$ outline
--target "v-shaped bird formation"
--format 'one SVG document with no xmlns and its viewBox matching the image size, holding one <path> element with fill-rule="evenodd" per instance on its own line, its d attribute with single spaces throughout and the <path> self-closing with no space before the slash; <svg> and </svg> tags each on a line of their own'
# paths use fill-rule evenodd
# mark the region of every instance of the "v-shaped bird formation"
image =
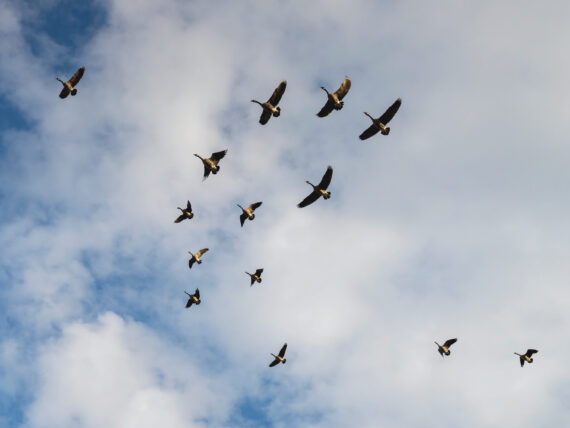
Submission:
<svg viewBox="0 0 570 428">
<path fill-rule="evenodd" d="M 371 119 L 372 124 L 359 135 L 360 140 L 367 140 L 379 132 L 386 136 L 390 134 L 389 124 L 401 107 L 402 101 L 399 97 L 387 109 L 381 116 L 375 118 L 367 112 L 363 113 Z M 326 103 L 316 115 L 321 118 L 326 117 L 335 110 L 340 111 L 345 105 L 344 99 L 350 90 L 352 85 L 351 79 L 347 75 L 338 89 L 331 94 L 324 86 L 320 87 L 327 95 Z M 283 80 L 276 88 L 267 102 L 260 102 L 252 98 L 251 102 L 259 104 L 263 108 L 258 122 L 262 125 L 266 125 L 272 117 L 279 118 L 282 110 L 279 104 L 287 87 L 287 81 Z M 321 196 L 325 201 L 331 197 L 331 192 L 327 190 L 331 183 L 333 174 L 333 168 L 328 166 L 318 185 L 306 181 L 312 188 L 312 192 L 297 204 L 300 209 L 315 203 Z M 225 158 L 228 149 L 216 152 L 206 158 L 194 153 L 203 163 L 203 181 L 211 174 L 216 175 L 220 170 L 220 161 Z M 70 95 L 75 96 L 78 92 L 76 87 L 84 75 L 85 67 L 81 66 L 67 82 L 56 78 L 64 86 L 58 97 L 64 99 Z M 242 228 L 246 220 L 253 221 L 255 217 L 254 211 L 262 205 L 261 201 L 250 204 L 245 209 L 241 204 L 236 205 L 241 209 L 240 224 Z M 182 212 L 173 222 L 180 223 L 184 221 L 193 219 L 194 214 L 190 200 L 188 200 L 185 208 L 176 208 Z M 457 342 L 457 338 L 447 340 L 441 345 L 435 342 L 439 354 L 443 357 L 451 354 L 450 347 Z M 189 252 L 191 256 L 188 262 L 190 270 L 195 264 L 202 265 L 202 256 L 210 249 L 204 248 L 195 253 Z M 274 359 L 268 366 L 272 367 L 286 363 L 285 354 L 287 347 L 286 342 L 277 355 L 271 354 Z M 524 354 L 514 353 L 519 357 L 521 368 L 526 363 L 533 363 L 533 355 L 539 351 L 535 349 L 528 349 Z M 193 295 L 185 291 L 183 292 L 189 296 L 185 308 L 189 308 L 193 305 L 201 305 L 200 290 L 197 287 Z M 262 283 L 261 275 L 265 269 L 259 268 L 253 273 L 245 272 L 250 278 L 250 287 L 257 283 Z"/>
</svg>

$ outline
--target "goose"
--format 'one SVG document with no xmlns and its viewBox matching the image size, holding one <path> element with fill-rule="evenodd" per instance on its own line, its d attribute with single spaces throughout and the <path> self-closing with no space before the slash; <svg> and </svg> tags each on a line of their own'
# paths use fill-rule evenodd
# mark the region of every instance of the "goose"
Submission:
<svg viewBox="0 0 570 428">
<path fill-rule="evenodd" d="M 187 300 L 186 308 L 188 308 L 192 306 L 192 304 L 200 305 L 199 304 L 201 303 L 200 297 L 200 293 L 198 288 L 194 291 L 196 292 L 192 295 L 190 294 L 186 291 L 184 291 L 189 297 L 188 302 Z"/>
<path fill-rule="evenodd" d="M 261 275 L 263 271 L 263 268 L 260 268 L 256 270 L 254 274 L 253 274 L 246 272 L 245 273 L 251 277 L 251 282 L 250 287 L 256 282 L 260 283 L 262 282 Z"/>
<path fill-rule="evenodd" d="M 286 359 L 284 357 L 287 347 L 287 343 L 285 343 L 281 349 L 278 355 L 271 354 L 274 358 L 274 359 L 269 365 L 269 367 L 273 367 L 278 364 L 281 363 L 285 364 L 286 363 Z"/>
<path fill-rule="evenodd" d="M 218 164 L 221 159 L 226 155 L 227 149 L 222 151 L 213 153 L 210 158 L 203 158 L 197 154 L 193 155 L 197 157 L 203 162 L 204 168 L 204 172 L 203 181 L 209 176 L 210 172 L 215 175 L 219 171 L 220 167 Z"/>
<path fill-rule="evenodd" d="M 343 108 L 344 103 L 345 102 L 341 101 L 350 89 L 351 85 L 351 80 L 347 77 L 346 77 L 337 91 L 333 93 L 329 93 L 325 87 L 323 86 L 320 88 L 327 93 L 328 98 L 326 104 L 322 108 L 317 115 L 319 117 L 325 117 L 330 114 L 334 110 L 339 110 Z"/>
<path fill-rule="evenodd" d="M 439 345 L 437 342 L 433 342 L 438 346 L 438 351 L 443 358 L 444 354 L 448 356 L 450 355 L 450 352 L 449 347 L 457 341 L 457 338 L 453 338 L 455 339 L 450 339 L 446 341 L 445 341 L 443 345 Z"/>
<path fill-rule="evenodd" d="M 538 350 L 532 349 L 528 349 L 525 354 L 521 355 L 521 354 L 515 352 L 514 354 L 519 356 L 521 367 L 523 367 L 525 362 L 529 363 L 533 363 L 533 358 L 531 358 L 533 354 L 538 352 Z"/>
<path fill-rule="evenodd" d="M 372 120 L 373 124 L 358 137 L 362 140 L 365 140 L 371 137 L 380 131 L 384 135 L 388 135 L 390 132 L 390 127 L 386 126 L 391 120 L 394 116 L 400 107 L 402 102 L 400 97 L 384 112 L 384 114 L 377 119 L 373 118 L 369 113 L 365 112 L 363 113 L 367 116 Z"/>
<path fill-rule="evenodd" d="M 322 178 L 320 183 L 316 186 L 307 180 L 306 183 L 310 184 L 313 188 L 313 192 L 307 196 L 304 200 L 299 203 L 298 206 L 300 208 L 306 207 L 316 201 L 319 197 L 323 196 L 324 199 L 329 199 L 331 194 L 331 193 L 326 191 L 330 183 L 332 178 L 333 170 L 331 166 L 328 166 L 326 171 Z"/>
<path fill-rule="evenodd" d="M 180 222 L 186 219 L 192 219 L 194 215 L 192 211 L 192 209 L 190 201 L 188 199 L 186 209 L 183 209 L 179 207 L 176 207 L 183 213 L 173 222 L 177 223 L 181 223 Z"/>
<path fill-rule="evenodd" d="M 260 202 L 253 203 L 246 208 L 243 208 L 240 204 L 236 204 L 240 209 L 241 207 L 242 213 L 240 216 L 240 222 L 242 227 L 243 227 L 245 220 L 248 219 L 251 221 L 254 220 L 255 216 L 253 213 L 258 207 L 262 205 L 262 204 L 261 200 Z"/>
<path fill-rule="evenodd" d="M 272 116 L 279 117 L 281 109 L 277 106 L 280 101 L 283 94 L 286 88 L 287 83 L 284 79 L 274 91 L 272 95 L 267 102 L 263 103 L 254 99 L 250 101 L 260 105 L 264 109 L 260 117 L 259 124 L 265 125 L 269 120 Z"/>
<path fill-rule="evenodd" d="M 208 248 L 205 248 L 198 251 L 198 252 L 194 254 L 190 251 L 188 253 L 192 256 L 189 261 L 189 268 L 191 269 L 193 264 L 196 262 L 196 263 L 201 264 L 202 262 L 203 261 L 199 258 L 209 250 Z"/>
<path fill-rule="evenodd" d="M 63 87 L 59 95 L 60 98 L 63 99 L 67 97 L 70 93 L 73 96 L 75 96 L 78 90 L 74 87 L 79 83 L 84 73 L 85 69 L 84 65 L 78 69 L 70 79 L 66 83 L 58 77 L 55 79 L 62 83 Z"/>
</svg>

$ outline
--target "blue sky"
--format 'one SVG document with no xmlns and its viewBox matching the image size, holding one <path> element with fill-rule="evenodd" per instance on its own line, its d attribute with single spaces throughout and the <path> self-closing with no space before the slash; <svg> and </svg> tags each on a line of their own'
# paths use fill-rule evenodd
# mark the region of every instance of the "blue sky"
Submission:
<svg viewBox="0 0 570 428">
<path fill-rule="evenodd" d="M 531 2 L 373 2 L 273 2 L 105 0 L 80 4 L 69 1 L 20 2 L 0 0 L 0 277 L 3 317 L 0 340 L 0 425 L 30 427 L 358 426 L 545 427 L 568 425 L 570 381 L 565 364 L 570 347 L 567 282 L 570 234 L 568 121 L 568 5 L 558 1 L 542 7 Z M 379 116 L 398 96 L 404 100 L 389 134 L 361 142 L 357 137 L 370 123 L 363 111 Z M 334 91 L 347 74 L 353 81 L 343 109 L 323 119 L 315 116 L 325 101 L 321 84 Z M 267 98 L 282 79 L 288 80 L 280 117 L 259 126 L 260 108 L 249 100 Z M 333 165 L 332 197 L 300 210 L 295 206 L 311 190 L 304 180 L 318 181 L 328 165 Z M 228 148 L 219 173 L 202 182 L 202 166 L 192 153 L 207 154 Z M 76 96 L 61 100 L 56 76 L 68 78 L 82 64 L 87 69 Z M 255 221 L 240 227 L 238 203 L 245 205 L 262 199 Z M 187 270 L 188 250 L 210 247 L 203 264 Z M 513 352 L 539 348 L 535 363 L 521 369 Z M 433 342 L 458 337 L 451 356 L 442 360 Z M 196 217 L 177 225 L 173 223 L 186 199 L 191 199 Z M 199 287 L 203 304 L 185 311 L 185 293 Z M 268 363 L 286 341 L 288 363 L 269 370 Z M 250 288 L 245 272 L 264 267 L 263 283 Z"/>
</svg>

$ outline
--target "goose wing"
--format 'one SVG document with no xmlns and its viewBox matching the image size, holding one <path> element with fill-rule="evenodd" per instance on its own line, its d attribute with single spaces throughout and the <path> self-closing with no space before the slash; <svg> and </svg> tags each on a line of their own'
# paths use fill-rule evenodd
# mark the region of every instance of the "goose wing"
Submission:
<svg viewBox="0 0 570 428">
<path fill-rule="evenodd" d="M 331 113 L 334 108 L 334 104 L 331 100 L 327 98 L 327 102 L 317 114 L 318 117 L 325 117 L 329 114 Z"/>
<path fill-rule="evenodd" d="M 222 151 L 213 153 L 212 154 L 210 158 L 210 160 L 216 164 L 223 158 L 224 158 L 227 152 L 227 149 Z"/>
<path fill-rule="evenodd" d="M 200 299 L 200 292 L 198 288 L 195 290 L 195 294 L 196 298 Z"/>
<path fill-rule="evenodd" d="M 276 358 L 269 364 L 269 367 L 273 367 L 281 362 L 280 361 L 280 360 Z"/>
<path fill-rule="evenodd" d="M 379 132 L 379 128 L 377 127 L 373 124 L 363 132 L 362 133 L 359 137 L 361 140 L 365 140 L 373 136 Z"/>
<path fill-rule="evenodd" d="M 204 180 L 209 176 L 211 171 L 210 169 L 204 161 L 203 163 L 204 169 L 203 180 Z"/>
<path fill-rule="evenodd" d="M 189 260 L 189 269 L 191 269 L 196 260 L 194 256 L 192 256 Z"/>
<path fill-rule="evenodd" d="M 250 287 L 253 286 L 253 285 L 255 281 L 254 277 L 252 276 L 254 275 L 250 275 L 251 282 L 250 283 Z"/>
<path fill-rule="evenodd" d="M 279 353 L 279 355 L 282 359 L 284 357 L 287 347 L 287 343 L 285 343 L 282 347 Z"/>
<path fill-rule="evenodd" d="M 69 94 L 70 93 L 67 87 L 64 86 L 59 95 L 60 98 L 62 99 L 66 98 Z"/>
<path fill-rule="evenodd" d="M 173 222 L 178 223 L 182 221 L 186 218 L 185 214 L 182 214 Z"/>
<path fill-rule="evenodd" d="M 242 228 L 243 226 L 245 221 L 248 217 L 246 213 L 242 212 L 242 214 L 240 216 L 240 221 Z"/>
<path fill-rule="evenodd" d="M 264 125 L 268 122 L 271 117 L 272 114 L 271 111 L 264 109 L 260 117 L 259 123 L 263 125 Z"/>
<path fill-rule="evenodd" d="M 202 256 L 204 254 L 210 249 L 208 248 L 204 248 L 200 250 L 196 253 L 196 255 L 198 258 Z"/>
<path fill-rule="evenodd" d="M 248 209 L 252 212 L 260 206 L 262 205 L 262 201 L 254 203 L 250 205 L 249 205 Z"/>
<path fill-rule="evenodd" d="M 525 354 L 526 356 L 531 357 L 533 354 L 538 352 L 538 350 L 532 349 L 528 349 L 526 353 Z"/>
<path fill-rule="evenodd" d="M 191 211 L 190 212 L 192 211 L 192 207 L 190 202 L 188 199 L 187 204 L 187 211 Z"/>
<path fill-rule="evenodd" d="M 188 300 L 185 307 L 187 308 L 192 307 L 190 306 L 194 303 L 193 302 L 192 298 L 188 299 Z"/>
<path fill-rule="evenodd" d="M 522 368 L 524 365 L 524 363 L 525 361 L 523 356 L 521 356 L 519 357 L 521 366 Z"/>
<path fill-rule="evenodd" d="M 306 207 L 314 202 L 321 196 L 320 192 L 313 191 L 302 201 L 297 205 L 300 208 Z"/>
<path fill-rule="evenodd" d="M 402 103 L 401 98 L 398 98 L 384 113 L 379 119 L 382 124 L 387 125 L 392 119 L 395 115 L 399 109 Z"/>
<path fill-rule="evenodd" d="M 320 183 L 319 183 L 318 187 L 323 190 L 326 190 L 330 184 L 332 178 L 333 170 L 331 166 L 328 166 L 326 171 L 322 178 Z"/>
<path fill-rule="evenodd" d="M 286 87 L 287 83 L 286 81 L 282 81 L 279 85 L 274 91 L 272 95 L 269 99 L 268 101 L 272 106 L 276 107 L 280 101 L 284 92 L 285 92 Z"/>
<path fill-rule="evenodd" d="M 446 341 L 443 345 L 444 347 L 448 348 L 456 342 L 457 342 L 457 338 L 453 338 L 455 339 L 450 339 Z"/>
<path fill-rule="evenodd" d="M 343 99 L 350 89 L 351 85 L 351 80 L 347 77 L 346 76 L 343 82 L 339 88 L 335 93 L 335 94 L 339 100 L 339 101 Z"/>
<path fill-rule="evenodd" d="M 73 87 L 77 85 L 83 76 L 85 69 L 85 67 L 83 66 L 79 68 L 69 80 L 69 84 Z"/>
<path fill-rule="evenodd" d="M 255 271 L 255 275 L 260 276 L 262 274 L 263 270 L 263 268 L 259 268 L 261 269 L 258 269 Z"/>
</svg>

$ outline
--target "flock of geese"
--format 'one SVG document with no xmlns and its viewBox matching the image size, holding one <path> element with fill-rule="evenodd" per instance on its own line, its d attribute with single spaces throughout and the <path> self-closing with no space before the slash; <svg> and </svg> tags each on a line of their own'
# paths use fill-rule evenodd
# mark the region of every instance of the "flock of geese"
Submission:
<svg viewBox="0 0 570 428">
<path fill-rule="evenodd" d="M 375 118 L 367 112 L 363 113 L 372 120 L 372 124 L 360 134 L 359 139 L 366 140 L 379 132 L 383 135 L 389 135 L 391 129 L 387 125 L 393 118 L 400 108 L 402 102 L 399 97 L 380 117 Z M 267 124 L 271 117 L 280 117 L 281 109 L 278 105 L 287 87 L 287 81 L 282 81 L 277 87 L 267 101 L 263 102 L 254 99 L 250 101 L 258 104 L 263 108 L 259 121 L 261 125 Z M 344 105 L 343 99 L 351 88 L 351 80 L 347 76 L 335 93 L 330 93 L 324 86 L 320 88 L 327 93 L 327 102 L 316 115 L 322 118 L 327 116 L 334 110 L 341 110 Z M 328 166 L 320 182 L 316 185 L 307 180 L 306 183 L 312 186 L 313 191 L 298 204 L 298 208 L 303 208 L 315 202 L 321 197 L 326 200 L 331 197 L 331 193 L 327 189 L 331 182 L 334 168 Z M 219 163 L 225 157 L 227 150 L 212 153 L 209 158 L 204 158 L 198 154 L 193 154 L 202 161 L 204 169 L 203 181 L 211 174 L 217 174 L 220 169 Z M 58 97 L 63 99 L 70 95 L 75 96 L 77 92 L 76 86 L 84 75 L 85 67 L 81 66 L 67 82 L 56 78 L 64 86 Z M 240 222 L 242 228 L 246 220 L 254 221 L 255 217 L 254 211 L 262 205 L 261 201 L 250 204 L 246 209 L 237 203 L 237 206 L 241 209 Z M 182 212 L 173 223 L 179 223 L 193 218 L 192 206 L 188 199 L 186 208 L 176 208 Z M 442 357 L 450 355 L 450 347 L 457 342 L 457 338 L 447 340 L 441 345 L 436 342 L 437 350 Z M 531 356 L 539 351 L 535 349 L 528 349 L 525 354 L 513 353 L 519 357 L 521 367 L 535 360 Z M 190 250 L 189 268 L 191 269 L 193 265 L 202 263 L 201 257 L 210 249 L 204 248 L 193 254 Z M 285 354 L 287 347 L 286 342 L 277 355 L 270 353 L 275 358 L 268 366 L 273 367 L 281 363 L 286 364 Z M 193 294 L 183 291 L 189 296 L 185 308 L 190 308 L 193 304 L 197 305 L 201 304 L 199 288 Z M 245 272 L 250 278 L 251 286 L 262 281 L 261 276 L 263 269 L 259 268 L 253 274 Z"/>
</svg>

